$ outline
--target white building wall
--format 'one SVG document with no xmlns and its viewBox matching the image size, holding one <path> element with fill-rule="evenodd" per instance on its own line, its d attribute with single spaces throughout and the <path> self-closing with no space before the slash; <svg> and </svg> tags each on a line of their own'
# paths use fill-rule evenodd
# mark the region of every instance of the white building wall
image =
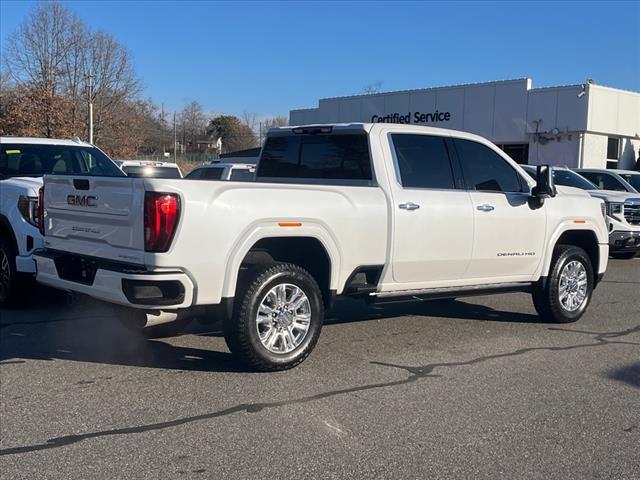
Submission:
<svg viewBox="0 0 640 480">
<path fill-rule="evenodd" d="M 580 134 L 574 134 L 567 136 L 558 140 L 554 138 L 539 138 L 534 141 L 532 135 L 532 141 L 529 146 L 529 164 L 535 165 L 542 164 L 546 164 L 554 166 L 566 166 L 572 168 L 578 167 L 578 163 L 580 139 Z"/>
<path fill-rule="evenodd" d="M 584 135 L 583 158 L 583 168 L 605 168 L 607 161 L 607 148 L 609 135 L 590 133 Z M 640 148 L 640 139 L 624 137 L 621 137 L 621 143 L 620 148 L 621 154 L 618 163 L 618 168 L 623 169 L 633 169 L 638 156 L 638 151 Z"/>
<path fill-rule="evenodd" d="M 602 86 L 591 83 L 577 85 L 532 89 L 530 79 L 512 80 L 337 98 L 321 99 L 317 109 L 294 110 L 290 112 L 290 125 L 318 123 L 354 122 L 371 122 L 388 115 L 398 114 L 412 123 L 461 130 L 479 134 L 498 144 L 529 143 L 529 163 L 605 168 L 607 161 L 606 156 L 607 140 L 610 135 L 621 138 L 620 168 L 630 168 L 634 165 L 640 145 L 640 94 Z M 418 120 L 415 113 L 430 114 L 447 112 L 446 120 L 441 116 L 439 121 Z"/>
</svg>

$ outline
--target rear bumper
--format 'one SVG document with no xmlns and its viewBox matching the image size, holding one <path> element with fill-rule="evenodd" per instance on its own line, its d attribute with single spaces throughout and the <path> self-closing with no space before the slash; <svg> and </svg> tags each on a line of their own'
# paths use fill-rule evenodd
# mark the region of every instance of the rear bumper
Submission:
<svg viewBox="0 0 640 480">
<path fill-rule="evenodd" d="M 129 307 L 144 309 L 174 309 L 187 308 L 193 304 L 195 287 L 188 275 L 180 271 L 147 271 L 141 266 L 110 262 L 83 256 L 47 250 L 39 250 L 34 255 L 37 267 L 36 281 L 56 288 L 85 294 L 97 299 Z M 87 265 L 86 270 L 80 265 Z"/>
<path fill-rule="evenodd" d="M 609 244 L 611 252 L 625 252 L 640 251 L 640 231 L 628 231 L 614 230 L 609 235 Z"/>
</svg>

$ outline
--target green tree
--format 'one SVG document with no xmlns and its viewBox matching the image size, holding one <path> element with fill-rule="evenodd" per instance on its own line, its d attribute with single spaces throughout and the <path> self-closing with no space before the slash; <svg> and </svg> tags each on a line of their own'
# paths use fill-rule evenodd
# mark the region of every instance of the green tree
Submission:
<svg viewBox="0 0 640 480">
<path fill-rule="evenodd" d="M 211 120 L 207 129 L 207 133 L 212 140 L 222 139 L 222 153 L 229 153 L 259 146 L 256 137 L 256 136 L 250 127 L 243 123 L 238 117 L 230 115 L 222 115 Z"/>
</svg>

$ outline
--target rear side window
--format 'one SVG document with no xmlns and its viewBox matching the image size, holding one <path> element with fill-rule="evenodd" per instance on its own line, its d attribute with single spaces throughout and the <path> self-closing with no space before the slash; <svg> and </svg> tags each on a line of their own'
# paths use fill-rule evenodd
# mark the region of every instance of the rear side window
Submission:
<svg viewBox="0 0 640 480">
<path fill-rule="evenodd" d="M 467 187 L 471 190 L 501 192 L 522 192 L 521 180 L 516 170 L 509 165 L 505 159 L 488 147 L 478 142 L 455 138 L 454 142 L 460 161 Z"/>
<path fill-rule="evenodd" d="M 203 171 L 201 175 L 201 179 L 206 180 L 220 180 L 222 177 L 224 170 L 224 168 L 220 167 L 216 168 L 209 168 L 203 169 Z"/>
<path fill-rule="evenodd" d="M 30 176 L 37 177 L 47 174 L 97 176 L 124 176 L 123 172 L 103 153 L 95 147 L 31 144 L 2 144 L 0 148 L 0 176 L 6 177 L 23 176 Z"/>
<path fill-rule="evenodd" d="M 367 135 L 363 134 L 303 135 L 279 136 L 268 138 L 265 144 L 258 168 L 257 176 L 265 178 L 348 180 L 357 183 L 367 183 L 372 180 L 371 163 Z"/>
<path fill-rule="evenodd" d="M 250 171 L 249 169 L 238 169 L 236 168 L 231 170 L 230 180 L 235 181 L 253 181 L 255 177 L 255 173 Z"/>
<path fill-rule="evenodd" d="M 402 185 L 406 188 L 426 188 L 451 189 L 455 188 L 454 178 L 451 164 L 444 138 L 436 136 L 413 134 L 391 134 L 392 140 L 396 155 Z"/>
</svg>

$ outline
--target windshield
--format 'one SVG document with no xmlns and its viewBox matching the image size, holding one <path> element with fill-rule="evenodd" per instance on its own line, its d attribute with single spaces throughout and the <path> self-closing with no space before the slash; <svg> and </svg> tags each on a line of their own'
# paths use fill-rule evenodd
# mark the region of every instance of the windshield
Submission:
<svg viewBox="0 0 640 480">
<path fill-rule="evenodd" d="M 142 166 L 126 166 L 121 169 L 129 176 L 132 177 L 161 178 L 170 179 L 181 178 L 180 170 L 176 167 L 164 167 Z"/>
<path fill-rule="evenodd" d="M 632 174 L 620 173 L 619 175 L 626 181 L 636 190 L 640 192 L 640 173 L 638 174 Z"/>
<path fill-rule="evenodd" d="M 6 178 L 13 177 L 40 177 L 46 174 L 96 176 L 125 176 L 116 164 L 97 148 L 93 147 L 33 144 L 2 144 L 0 151 L 0 177 Z"/>
</svg>

